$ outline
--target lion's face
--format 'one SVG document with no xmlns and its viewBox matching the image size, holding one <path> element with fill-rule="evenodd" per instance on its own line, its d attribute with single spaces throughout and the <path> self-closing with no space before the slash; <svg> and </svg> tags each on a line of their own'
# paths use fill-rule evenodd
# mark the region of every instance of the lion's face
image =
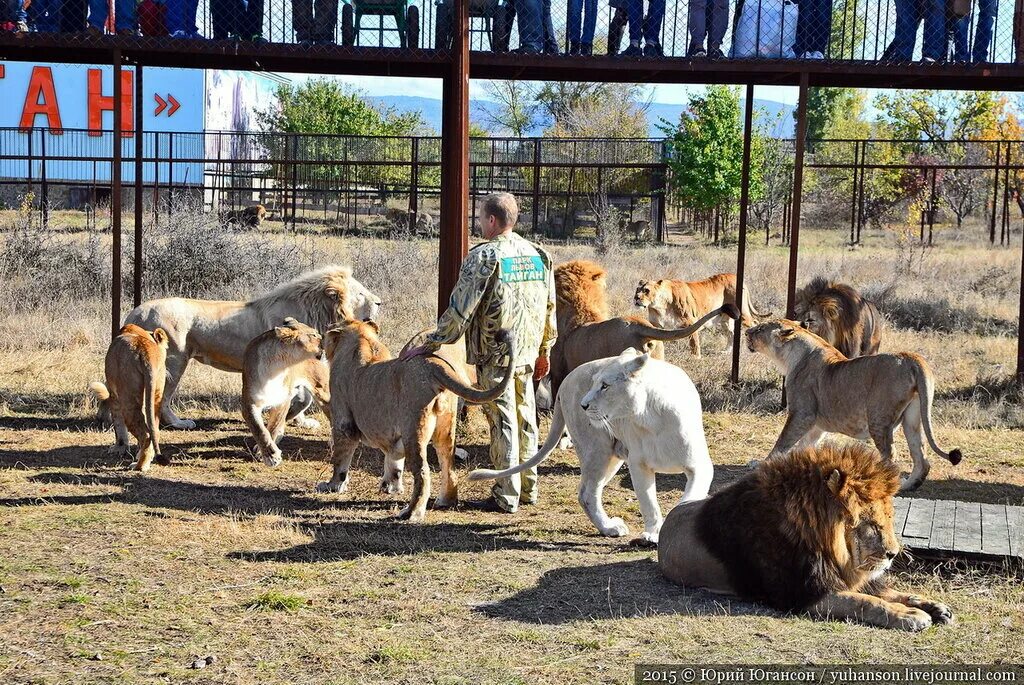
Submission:
<svg viewBox="0 0 1024 685">
<path fill-rule="evenodd" d="M 660 286 L 660 282 L 654 281 L 640 280 L 636 289 L 634 297 L 634 303 L 636 307 L 646 308 L 654 304 L 658 287 Z"/>
<path fill-rule="evenodd" d="M 347 295 L 348 300 L 347 304 L 353 318 L 359 320 L 372 320 L 376 319 L 383 303 L 381 299 L 360 283 L 354 279 L 350 279 L 350 285 Z"/>
<path fill-rule="evenodd" d="M 830 299 L 825 301 L 816 300 L 812 302 L 800 322 L 805 328 L 834 346 L 836 342 L 836 327 L 839 317 L 838 304 Z"/>
<path fill-rule="evenodd" d="M 596 427 L 606 426 L 608 422 L 624 415 L 636 415 L 634 409 L 638 402 L 637 393 L 642 392 L 641 387 L 640 373 L 650 358 L 650 354 L 642 354 L 630 347 L 611 363 L 606 366 L 595 376 L 589 391 L 581 400 L 580 404 L 592 424 Z"/>
<path fill-rule="evenodd" d="M 364 362 L 372 361 L 380 357 L 387 350 L 379 338 L 379 327 L 374 321 L 359 321 L 349 320 L 327 331 L 324 341 L 324 347 L 327 358 L 332 361 L 337 358 L 350 359 L 358 358 Z"/>
<path fill-rule="evenodd" d="M 893 523 L 894 513 L 892 498 L 886 498 L 861 508 L 859 521 L 846 530 L 846 541 L 850 556 L 850 567 L 859 574 L 865 575 L 872 580 L 882 576 L 890 567 L 893 560 L 902 549 L 896 536 Z"/>
<path fill-rule="evenodd" d="M 278 339 L 285 341 L 295 346 L 307 355 L 313 358 L 320 358 L 324 356 L 324 352 L 321 334 L 315 329 L 288 316 L 284 321 L 284 325 L 275 329 Z"/>
</svg>

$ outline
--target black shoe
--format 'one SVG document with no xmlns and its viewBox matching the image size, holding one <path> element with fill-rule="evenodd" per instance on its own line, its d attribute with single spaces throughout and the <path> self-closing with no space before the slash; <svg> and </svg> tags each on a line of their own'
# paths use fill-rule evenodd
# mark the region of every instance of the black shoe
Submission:
<svg viewBox="0 0 1024 685">
<path fill-rule="evenodd" d="M 540 50 L 534 47 L 528 46 L 523 46 L 512 50 L 511 49 L 511 54 L 522 55 L 537 55 L 542 54 Z"/>
<path fill-rule="evenodd" d="M 698 46 L 689 49 L 686 56 L 689 58 L 703 58 L 707 57 L 707 53 L 703 47 Z"/>
<path fill-rule="evenodd" d="M 543 50 L 543 54 L 548 55 L 561 55 L 561 50 L 557 43 L 549 43 L 544 46 Z"/>
<path fill-rule="evenodd" d="M 580 44 L 575 42 L 570 42 L 567 52 L 568 55 L 577 56 L 581 54 Z"/>
<path fill-rule="evenodd" d="M 632 45 L 632 44 L 624 50 L 620 55 L 627 57 L 643 57 L 643 52 L 639 45 Z"/>
<path fill-rule="evenodd" d="M 708 52 L 708 58 L 714 60 L 718 60 L 725 59 L 726 57 L 722 50 L 719 48 L 711 48 Z"/>
<path fill-rule="evenodd" d="M 488 513 L 492 513 L 513 514 L 517 512 L 511 511 L 504 508 L 493 498 L 489 498 L 485 500 L 479 500 L 467 503 L 467 508 Z"/>
<path fill-rule="evenodd" d="M 593 53 L 593 45 L 590 43 L 581 43 L 580 48 L 580 54 L 584 56 L 591 56 Z"/>
<path fill-rule="evenodd" d="M 643 53 L 645 57 L 663 57 L 664 55 L 662 47 L 657 43 L 649 43 L 645 45 Z"/>
</svg>

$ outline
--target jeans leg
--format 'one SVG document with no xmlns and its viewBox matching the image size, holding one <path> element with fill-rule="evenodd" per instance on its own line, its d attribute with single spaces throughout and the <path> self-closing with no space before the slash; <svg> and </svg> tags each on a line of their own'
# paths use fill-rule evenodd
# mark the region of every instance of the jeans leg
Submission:
<svg viewBox="0 0 1024 685">
<path fill-rule="evenodd" d="M 998 0 L 978 0 L 977 13 L 977 23 L 972 54 L 972 61 L 977 62 L 987 61 L 989 57 L 989 50 L 993 34 L 993 28 L 998 9 Z"/>
<path fill-rule="evenodd" d="M 135 30 L 137 27 L 136 8 L 136 4 L 135 0 L 116 0 L 115 11 L 115 24 L 116 30 Z"/>
<path fill-rule="evenodd" d="M 627 17 L 629 28 L 629 37 L 630 43 L 638 43 L 642 39 L 643 19 L 643 0 L 627 0 L 626 9 L 627 7 Z"/>
<path fill-rule="evenodd" d="M 264 6 L 264 0 L 248 0 L 247 8 L 244 17 L 244 22 L 241 29 L 243 37 L 247 39 L 251 39 L 258 36 L 262 36 L 263 30 Z"/>
<path fill-rule="evenodd" d="M 705 37 L 707 32 L 706 9 L 707 0 L 688 0 L 688 17 L 687 22 L 690 41 L 689 50 L 701 49 L 704 47 Z"/>
<path fill-rule="evenodd" d="M 581 32 L 581 15 L 583 11 L 583 0 L 568 0 L 567 7 L 566 27 L 567 35 L 567 40 L 571 46 L 580 42 Z"/>
<path fill-rule="evenodd" d="M 292 10 L 292 19 L 296 42 L 300 42 L 307 41 L 312 39 L 311 31 L 312 21 L 312 0 L 292 0 L 291 4 Z"/>
<path fill-rule="evenodd" d="M 581 39 L 581 43 L 592 46 L 594 42 L 598 9 L 598 4 L 597 0 L 584 0 L 583 5 L 584 12 L 583 15 L 583 22 Z"/>
<path fill-rule="evenodd" d="M 924 0 L 924 29 L 922 53 L 922 57 L 937 60 L 943 60 L 947 55 L 946 6 L 945 0 Z"/>
<path fill-rule="evenodd" d="M 728 28 L 729 18 L 729 4 L 728 0 L 710 0 L 708 6 L 710 7 L 711 17 L 709 24 L 708 46 L 709 52 L 713 49 L 721 49 L 723 40 Z"/>
<path fill-rule="evenodd" d="M 558 40 L 556 36 L 553 24 L 552 11 L 552 0 L 542 0 L 541 5 L 541 12 L 544 34 L 544 38 L 543 49 L 548 52 L 557 53 L 560 51 Z"/>
<path fill-rule="evenodd" d="M 809 28 L 811 33 L 809 49 L 827 56 L 831 32 L 832 16 L 832 4 L 831 0 L 816 0 L 815 22 Z"/>
<path fill-rule="evenodd" d="M 908 61 L 912 59 L 917 30 L 921 20 L 919 0 L 895 0 L 896 17 L 894 37 L 892 42 L 886 51 L 886 57 L 899 61 Z"/>
<path fill-rule="evenodd" d="M 541 14 L 541 0 L 515 0 L 516 13 L 518 18 L 518 26 L 520 47 L 538 51 L 542 51 L 544 38 Z"/>
<path fill-rule="evenodd" d="M 88 0 L 88 23 L 90 27 L 102 30 L 108 19 L 108 11 L 107 0 Z"/>
<path fill-rule="evenodd" d="M 648 12 L 645 19 L 644 26 L 644 39 L 646 45 L 661 44 L 661 31 L 666 7 L 665 0 L 649 0 Z"/>
<path fill-rule="evenodd" d="M 969 39 L 969 32 L 971 17 L 970 13 L 968 15 L 957 19 L 955 18 L 951 19 L 952 23 L 953 49 L 953 60 L 959 62 L 966 62 L 970 60 Z"/>
</svg>

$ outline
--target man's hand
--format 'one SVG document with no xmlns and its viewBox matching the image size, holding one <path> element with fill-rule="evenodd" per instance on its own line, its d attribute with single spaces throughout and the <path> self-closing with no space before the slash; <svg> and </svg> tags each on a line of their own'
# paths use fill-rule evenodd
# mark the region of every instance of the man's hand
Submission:
<svg viewBox="0 0 1024 685">
<path fill-rule="evenodd" d="M 548 356 L 539 356 L 534 365 L 534 369 L 533 380 L 539 381 L 549 374 L 550 362 Z"/>
<path fill-rule="evenodd" d="M 412 358 L 429 354 L 431 351 L 429 347 L 425 345 L 412 347 L 404 351 L 400 356 L 400 360 L 407 360 Z"/>
</svg>

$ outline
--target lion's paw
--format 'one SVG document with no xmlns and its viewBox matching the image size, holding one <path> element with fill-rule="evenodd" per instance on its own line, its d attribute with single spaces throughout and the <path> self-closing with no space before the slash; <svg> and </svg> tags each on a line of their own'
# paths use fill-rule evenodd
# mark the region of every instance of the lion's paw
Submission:
<svg viewBox="0 0 1024 685">
<path fill-rule="evenodd" d="M 379 489 L 382 494 L 401 494 L 404 490 L 402 478 L 400 476 L 391 480 L 384 478 L 380 481 Z"/>
<path fill-rule="evenodd" d="M 630 541 L 630 545 L 635 547 L 650 548 L 656 548 L 658 545 L 658 539 L 659 537 L 657 533 L 650 533 L 645 531 L 635 538 Z"/>
<path fill-rule="evenodd" d="M 396 515 L 396 519 L 408 521 L 414 523 L 423 522 L 425 518 L 425 512 L 416 510 L 410 505 L 404 508 Z"/>
<path fill-rule="evenodd" d="M 114 456 L 121 456 L 127 453 L 129 449 L 127 445 L 114 444 L 107 448 L 107 454 Z"/>
<path fill-rule="evenodd" d="M 300 415 L 300 416 L 295 417 L 294 421 L 295 425 L 302 429 L 311 430 L 320 430 L 321 424 L 318 420 L 308 417 Z"/>
<path fill-rule="evenodd" d="M 615 517 L 608 520 L 608 524 L 601 529 L 601 533 L 606 536 L 613 537 L 623 537 L 629 534 L 629 528 L 621 517 Z"/>
<path fill-rule="evenodd" d="M 265 464 L 269 467 L 275 467 L 279 466 L 282 462 L 282 452 L 279 450 L 275 450 L 269 454 L 264 456 L 263 460 Z"/>
<path fill-rule="evenodd" d="M 178 430 L 193 430 L 198 426 L 194 420 L 184 419 L 178 419 L 167 423 L 167 427 Z"/>
<path fill-rule="evenodd" d="M 330 481 L 319 483 L 316 488 L 316 491 L 320 493 L 342 493 L 347 491 L 348 485 L 347 481 L 340 482 Z"/>
<path fill-rule="evenodd" d="M 916 607 L 929 614 L 934 624 L 949 625 L 955 623 L 955 618 L 950 608 L 945 604 L 931 600 L 922 600 Z"/>
<path fill-rule="evenodd" d="M 925 611 L 917 608 L 908 608 L 907 613 L 899 617 L 896 627 L 900 629 L 915 632 L 921 631 L 931 626 L 933 621 L 931 616 Z"/>
</svg>

